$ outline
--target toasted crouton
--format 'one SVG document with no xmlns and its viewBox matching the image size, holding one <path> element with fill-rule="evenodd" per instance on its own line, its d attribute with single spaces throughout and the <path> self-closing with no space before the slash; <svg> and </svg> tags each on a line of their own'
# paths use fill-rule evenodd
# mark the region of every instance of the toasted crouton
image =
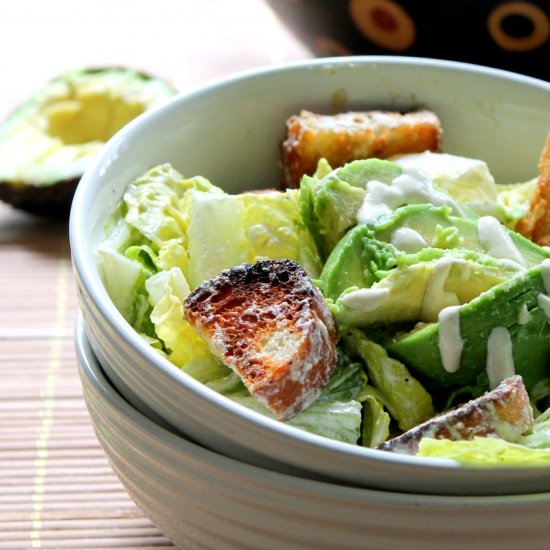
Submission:
<svg viewBox="0 0 550 550">
<path fill-rule="evenodd" d="M 287 119 L 287 133 L 281 147 L 281 160 L 283 172 L 283 186 L 289 188 L 298 188 L 303 175 L 312 175 L 315 171 L 319 160 L 324 157 L 334 169 L 351 161 L 373 157 L 386 158 L 398 154 L 422 152 L 428 150 L 436 152 L 440 151 L 442 130 L 439 119 L 433 112 L 425 110 L 405 113 L 383 111 L 351 112 L 332 115 L 322 115 L 304 111 Z"/>
<path fill-rule="evenodd" d="M 252 395 L 275 413 L 279 420 L 290 419 L 313 402 L 329 379 L 335 366 L 337 331 L 333 318 L 319 290 L 315 287 L 299 264 L 290 260 L 275 261 L 265 260 L 252 265 L 246 264 L 229 269 L 201 285 L 188 296 L 185 302 L 186 317 L 208 343 L 212 352 L 239 375 Z"/>
<path fill-rule="evenodd" d="M 398 452 L 406 454 L 416 454 L 420 441 L 424 437 L 429 437 L 437 439 L 468 440 L 478 437 L 496 436 L 509 441 L 516 441 L 533 424 L 533 412 L 526 389 L 520 376 L 516 375 L 506 379 L 496 388 L 480 397 L 446 413 L 431 419 L 415 427 L 401 435 L 385 442 L 377 448 L 381 450 Z"/>
<path fill-rule="evenodd" d="M 540 156 L 538 168 L 539 174 L 536 187 L 530 202 L 530 208 L 527 216 L 516 224 L 516 230 L 539 245 L 546 246 L 550 246 L 550 132 L 549 132 L 543 149 Z"/>
</svg>

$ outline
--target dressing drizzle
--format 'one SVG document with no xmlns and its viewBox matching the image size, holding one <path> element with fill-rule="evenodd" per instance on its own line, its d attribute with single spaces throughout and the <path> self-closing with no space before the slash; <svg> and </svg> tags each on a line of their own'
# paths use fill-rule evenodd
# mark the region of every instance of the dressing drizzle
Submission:
<svg viewBox="0 0 550 550">
<path fill-rule="evenodd" d="M 501 259 L 508 259 L 518 264 L 523 267 L 525 266 L 525 261 L 512 239 L 506 230 L 498 220 L 491 216 L 483 216 L 478 221 L 477 225 L 478 233 L 478 237 L 481 245 L 487 253 L 496 258 Z"/>
<path fill-rule="evenodd" d="M 509 331 L 504 327 L 496 327 L 490 333 L 487 344 L 487 355 L 486 370 L 489 380 L 489 386 L 491 390 L 499 385 L 502 380 L 515 374 L 515 367 L 512 352 L 512 341 Z"/>
<path fill-rule="evenodd" d="M 460 315 L 459 317 L 460 306 L 449 306 L 440 311 L 438 317 L 439 327 L 438 342 L 442 364 L 445 370 L 451 374 L 459 370 L 463 344 L 460 328 Z"/>
</svg>

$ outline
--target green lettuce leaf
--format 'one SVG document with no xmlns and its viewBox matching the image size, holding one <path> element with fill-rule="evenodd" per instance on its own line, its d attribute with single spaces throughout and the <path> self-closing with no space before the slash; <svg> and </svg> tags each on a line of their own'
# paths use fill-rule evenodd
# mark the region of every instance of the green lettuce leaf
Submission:
<svg viewBox="0 0 550 550">
<path fill-rule="evenodd" d="M 454 441 L 443 439 L 423 438 L 420 442 L 417 456 L 452 459 L 465 464 L 479 466 L 488 466 L 492 467 L 500 465 L 508 467 L 513 466 L 550 466 L 550 449 L 530 448 L 524 445 L 511 443 L 499 438 L 489 437 L 476 437 L 472 440 L 466 440 Z"/>
<path fill-rule="evenodd" d="M 186 214 L 186 209 L 182 203 L 187 192 L 191 189 L 195 189 L 205 192 L 223 194 L 222 190 L 214 186 L 204 178 L 200 177 L 186 179 L 169 164 L 162 164 L 151 169 L 129 184 L 123 196 L 123 201 L 126 207 L 125 220 L 151 242 L 153 247 L 158 250 L 165 242 L 184 237 L 189 220 Z"/>
<path fill-rule="evenodd" d="M 188 259 L 186 250 L 188 218 L 185 198 L 188 190 L 195 189 L 211 193 L 224 193 L 202 177 L 186 179 L 168 163 L 153 168 L 130 183 L 117 207 L 107 221 L 105 228 L 105 238 L 96 252 L 96 258 L 99 270 L 107 291 L 116 306 L 128 322 L 139 332 L 154 338 L 158 337 L 150 317 L 152 309 L 145 286 L 146 281 L 157 272 L 177 267 L 186 275 Z"/>
<path fill-rule="evenodd" d="M 528 447 L 536 449 L 546 449 L 550 450 L 550 407 L 536 418 L 530 429 L 523 437 L 520 443 Z"/>
<path fill-rule="evenodd" d="M 536 188 L 538 177 L 523 183 L 509 184 L 497 184 L 497 198 L 496 207 L 499 208 L 501 213 L 500 218 L 504 223 L 513 229 L 518 221 L 526 216 L 529 210 L 531 198 Z"/>
<path fill-rule="evenodd" d="M 356 398 L 364 392 L 365 379 L 362 373 L 362 366 L 357 362 L 351 362 L 340 355 L 338 367 L 316 401 L 287 422 L 291 426 L 319 435 L 347 443 L 357 444 L 361 433 L 362 407 L 360 402 Z M 223 393 L 232 400 L 248 408 L 271 418 L 275 418 L 274 414 L 250 395 L 244 386 L 239 384 L 233 376 L 229 375 L 221 380 L 220 384 L 207 384 L 214 389 L 224 387 Z"/>
<path fill-rule="evenodd" d="M 497 190 L 494 178 L 490 172 L 487 163 L 481 160 L 444 153 L 436 153 L 429 151 L 419 153 L 405 154 L 391 159 L 405 169 L 420 169 L 431 178 L 435 186 L 444 191 L 462 204 L 475 206 L 495 203 L 497 199 Z"/>
<path fill-rule="evenodd" d="M 401 362 L 389 357 L 383 347 L 369 340 L 360 330 L 347 330 L 343 337 L 347 351 L 353 356 L 359 356 L 364 362 L 370 382 L 379 393 L 389 413 L 397 422 L 401 430 L 405 431 L 430 418 L 435 414 L 431 396 Z"/>
<path fill-rule="evenodd" d="M 147 280 L 146 286 L 150 303 L 153 307 L 151 317 L 158 339 L 162 344 L 164 353 L 170 361 L 192 377 L 216 391 L 223 394 L 233 393 L 238 391 L 248 393 L 238 376 L 228 367 L 211 354 L 206 344 L 196 331 L 184 317 L 183 303 L 190 290 L 188 283 L 179 268 L 173 268 L 160 272 Z"/>
<path fill-rule="evenodd" d="M 153 276 L 146 282 L 146 286 L 150 302 L 153 307 L 151 314 L 151 320 L 154 325 L 157 337 L 163 342 L 167 354 L 170 361 L 184 370 L 191 361 L 200 358 L 210 368 L 211 354 L 205 342 L 185 318 L 183 303 L 189 291 L 189 286 L 179 268 L 173 268 L 168 271 L 163 271 Z M 195 377 L 200 378 L 197 374 L 197 364 L 192 364 Z"/>
<path fill-rule="evenodd" d="M 189 202 L 188 191 L 195 190 L 208 194 L 221 195 L 225 193 L 203 177 L 185 178 L 169 164 L 162 164 L 151 169 L 129 184 L 123 196 L 121 209 L 125 222 L 140 234 L 157 254 L 159 267 L 163 269 L 179 267 L 188 278 L 188 260 L 187 256 L 189 215 Z"/>
<path fill-rule="evenodd" d="M 374 391 L 372 393 L 368 393 L 364 396 L 363 409 L 362 445 L 366 447 L 374 448 L 385 442 L 388 438 L 390 433 L 390 427 L 391 417 L 385 410 L 382 401 L 377 393 L 375 394 L 374 388 L 368 388 Z"/>
<path fill-rule="evenodd" d="M 300 263 L 312 278 L 317 277 L 320 272 L 321 265 L 314 241 L 306 228 L 301 221 L 297 200 L 298 190 L 289 190 L 285 192 L 246 193 L 239 195 L 217 195 L 195 191 L 189 192 L 189 211 L 190 221 L 188 229 L 189 279 L 192 289 L 225 269 L 244 263 L 254 263 L 263 259 L 291 259 Z"/>
<path fill-rule="evenodd" d="M 107 246 L 101 246 L 96 253 L 96 262 L 106 290 L 114 304 L 127 321 L 139 332 L 154 338 L 155 334 L 149 316 L 151 310 L 145 287 L 146 280 L 154 274 L 153 268 L 148 261 L 141 258 L 141 250 L 135 249 L 130 253 L 129 257 Z"/>
</svg>

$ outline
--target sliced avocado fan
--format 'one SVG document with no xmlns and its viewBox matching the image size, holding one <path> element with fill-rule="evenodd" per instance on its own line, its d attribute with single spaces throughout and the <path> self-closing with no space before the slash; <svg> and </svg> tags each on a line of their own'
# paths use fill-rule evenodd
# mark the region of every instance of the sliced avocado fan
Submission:
<svg viewBox="0 0 550 550">
<path fill-rule="evenodd" d="M 491 354 L 500 364 L 495 367 L 503 369 L 510 353 L 515 373 L 522 376 L 526 387 L 529 392 L 538 380 L 550 375 L 550 301 L 545 290 L 543 268 L 540 264 L 494 287 L 457 309 L 458 335 L 460 350 L 455 367 L 450 369 L 445 360 L 445 346 L 453 345 L 453 339 L 447 340 L 446 344 L 440 339 L 449 337 L 443 330 L 441 321 L 407 333 L 397 335 L 384 344 L 390 353 L 406 362 L 410 369 L 428 380 L 431 388 L 457 388 L 461 386 L 477 387 L 477 393 L 481 394 L 491 386 L 490 371 Z M 492 350 L 490 339 L 498 343 L 504 349 Z M 503 338 L 494 338 L 500 334 Z"/>
<path fill-rule="evenodd" d="M 436 322 L 441 308 L 465 304 L 482 293 L 522 272 L 521 266 L 511 262 L 500 262 L 488 254 L 460 248 L 445 249 L 428 247 L 411 254 L 400 252 L 392 245 L 373 238 L 371 229 L 366 226 L 355 226 L 340 242 L 327 261 L 321 274 L 320 285 L 339 326 L 365 329 L 395 323 Z"/>
<path fill-rule="evenodd" d="M 136 117 L 174 94 L 176 89 L 164 80 L 127 68 L 74 69 L 50 81 L 35 95 L 10 114 L 0 125 L 0 199 L 14 207 L 49 216 L 67 216 L 75 189 L 83 173 L 105 142 L 124 126 Z"/>
<path fill-rule="evenodd" d="M 492 217 L 469 219 L 452 216 L 449 208 L 426 205 L 409 205 L 399 208 L 373 225 L 358 225 L 347 232 L 331 253 L 320 276 L 319 284 L 342 331 L 359 329 L 383 345 L 390 355 L 404 363 L 429 391 L 452 398 L 460 393 L 478 395 L 491 388 L 504 373 L 521 375 L 529 392 L 538 380 L 550 376 L 550 268 L 549 249 L 540 247 L 505 227 Z"/>
</svg>

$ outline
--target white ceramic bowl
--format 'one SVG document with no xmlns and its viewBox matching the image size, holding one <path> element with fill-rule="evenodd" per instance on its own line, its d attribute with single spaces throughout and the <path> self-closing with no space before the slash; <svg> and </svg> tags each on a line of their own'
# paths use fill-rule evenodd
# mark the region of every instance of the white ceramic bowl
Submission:
<svg viewBox="0 0 550 550">
<path fill-rule="evenodd" d="M 459 467 L 451 463 L 376 451 L 325 439 L 253 413 L 210 390 L 176 368 L 145 343 L 124 320 L 107 295 L 94 260 L 94 252 L 103 235 L 103 224 L 129 182 L 152 166 L 169 161 L 186 176 L 203 175 L 230 192 L 278 184 L 278 146 L 283 135 L 285 118 L 301 109 L 335 111 L 334 100 L 348 99 L 339 109 L 427 107 L 439 114 L 443 125 L 445 151 L 485 159 L 499 182 L 523 181 L 535 175 L 538 158 L 550 124 L 550 83 L 483 67 L 424 59 L 381 57 L 356 57 L 307 61 L 238 75 L 181 96 L 133 121 L 108 143 L 99 159 L 83 176 L 73 203 L 70 226 L 70 239 L 81 307 L 93 349 L 119 391 L 140 410 L 164 420 L 198 442 L 228 456 L 283 472 L 301 471 L 306 475 L 321 475 L 356 484 L 399 491 L 456 494 L 504 494 L 550 490 L 550 469 L 482 469 Z"/>
<path fill-rule="evenodd" d="M 547 548 L 549 535 L 550 493 L 499 497 L 436 496 L 386 492 L 314 481 L 273 472 L 243 463 L 205 449 L 150 420 L 125 401 L 107 379 L 93 353 L 81 322 L 76 330 L 76 347 L 85 400 L 98 438 L 116 473 L 135 502 L 160 530 L 181 548 L 289 548 L 343 549 L 362 548 L 421 548 L 427 550 L 453 548 L 486 549 Z"/>
</svg>

